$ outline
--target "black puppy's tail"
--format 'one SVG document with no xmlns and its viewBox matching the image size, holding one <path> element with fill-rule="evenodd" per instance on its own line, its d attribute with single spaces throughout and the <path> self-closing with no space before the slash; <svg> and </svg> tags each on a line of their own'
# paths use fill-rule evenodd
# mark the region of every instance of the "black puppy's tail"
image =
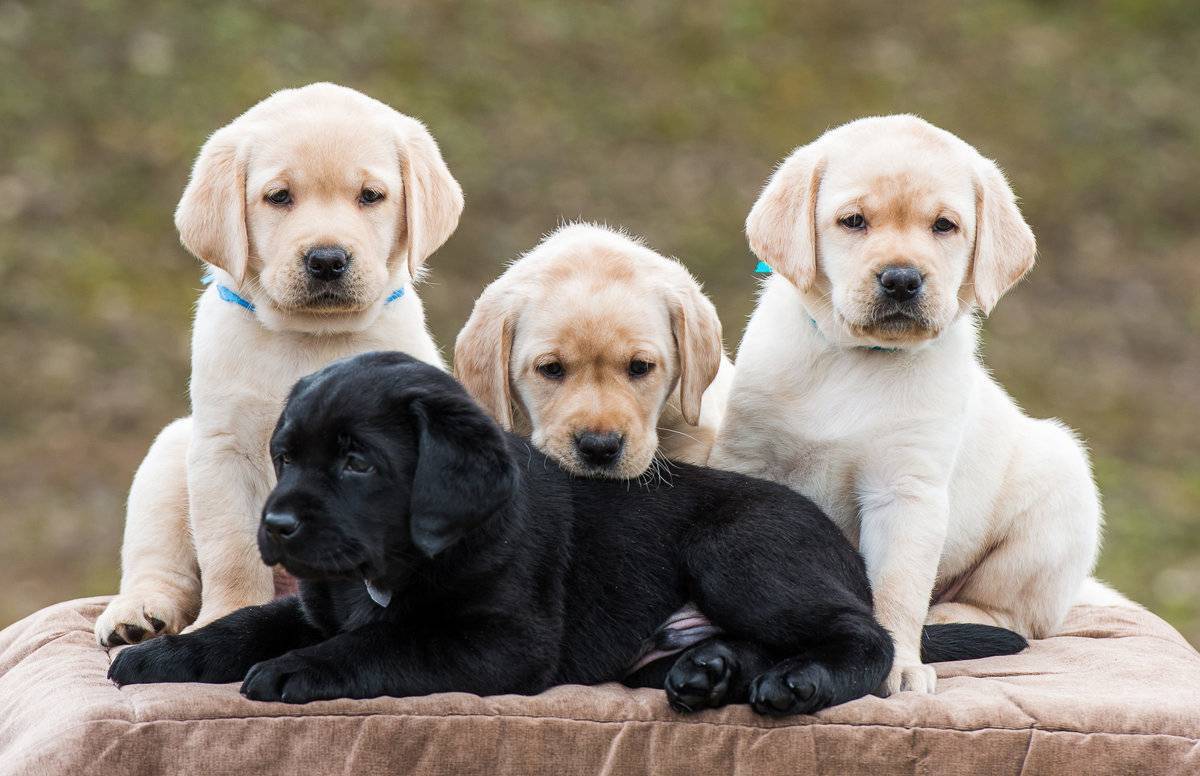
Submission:
<svg viewBox="0 0 1200 776">
<path fill-rule="evenodd" d="M 1028 647 L 1028 641 L 1018 633 L 1000 627 L 969 623 L 927 625 L 923 628 L 921 646 L 921 659 L 923 663 L 931 663 L 962 660 L 1016 654 Z"/>
</svg>

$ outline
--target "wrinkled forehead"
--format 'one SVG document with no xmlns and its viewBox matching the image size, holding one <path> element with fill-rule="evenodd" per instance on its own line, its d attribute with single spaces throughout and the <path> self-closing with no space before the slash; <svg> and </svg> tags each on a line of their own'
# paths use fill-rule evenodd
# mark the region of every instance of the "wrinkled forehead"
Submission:
<svg viewBox="0 0 1200 776">
<path fill-rule="evenodd" d="M 669 349 L 671 335 L 670 318 L 660 290 L 651 283 L 632 275 L 622 280 L 594 271 L 581 271 L 538 283 L 530 297 L 530 302 L 518 325 L 520 349 L 528 354 L 534 351 L 554 351 L 562 357 L 584 360 L 625 360 L 633 350 L 663 357 Z"/>
<path fill-rule="evenodd" d="M 258 123 L 252 130 L 256 140 L 251 145 L 248 166 L 248 187 L 254 188 L 274 180 L 286 181 L 292 187 L 325 188 L 357 188 L 370 179 L 396 189 L 400 183 L 398 150 L 394 135 L 384 122 L 362 112 L 344 111 L 340 115 L 326 116 L 304 113 Z"/>
<path fill-rule="evenodd" d="M 902 220 L 912 217 L 925 219 L 929 213 L 948 208 L 966 219 L 974 214 L 975 176 L 971 160 L 964 151 L 950 143 L 923 136 L 902 136 L 893 138 L 851 139 L 835 144 L 828 154 L 818 201 L 818 211 L 827 217 L 846 207 L 856 205 L 867 211 L 891 214 Z"/>
</svg>

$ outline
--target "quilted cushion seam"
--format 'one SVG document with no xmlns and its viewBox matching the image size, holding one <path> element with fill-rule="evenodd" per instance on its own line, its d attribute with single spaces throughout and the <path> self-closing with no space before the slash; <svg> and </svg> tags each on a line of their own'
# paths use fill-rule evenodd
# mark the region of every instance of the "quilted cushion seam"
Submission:
<svg viewBox="0 0 1200 776">
<path fill-rule="evenodd" d="M 899 725 L 880 723 L 823 722 L 805 725 L 760 726 L 733 722 L 711 722 L 700 720 L 603 720 L 574 717 L 563 717 L 520 714 L 453 713 L 441 714 L 349 713 L 334 714 L 235 716 L 159 719 L 140 719 L 98 718 L 75 724 L 61 731 L 57 735 L 72 729 L 98 723 L 116 722 L 130 725 L 185 724 L 228 721 L 358 719 L 381 718 L 429 720 L 448 719 L 512 719 L 605 725 L 645 725 L 702 726 L 748 730 L 771 731 L 822 728 L 878 728 L 887 730 L 960 733 L 999 732 L 1033 732 L 1075 735 L 1100 735 L 1120 737 L 1162 737 L 1177 738 L 1194 743 L 1200 743 L 1200 737 L 1158 732 L 1110 731 L 1097 730 L 1083 731 L 1065 728 L 984 726 L 971 728 Z"/>
</svg>

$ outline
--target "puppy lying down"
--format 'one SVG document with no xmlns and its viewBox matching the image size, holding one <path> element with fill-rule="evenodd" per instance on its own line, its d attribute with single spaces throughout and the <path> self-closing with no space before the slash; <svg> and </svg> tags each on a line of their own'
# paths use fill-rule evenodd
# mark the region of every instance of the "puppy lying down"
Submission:
<svg viewBox="0 0 1200 776">
<path fill-rule="evenodd" d="M 592 684 L 620 678 L 650 634 L 687 600 L 695 600 L 722 631 L 672 658 L 655 661 L 626 678 L 632 685 L 665 687 L 670 703 L 682 712 L 746 701 L 763 714 L 806 713 L 863 696 L 878 687 L 893 662 L 892 639 L 872 616 L 871 596 L 862 561 L 837 529 L 810 501 L 783 486 L 733 473 L 679 464 L 667 486 L 573 478 L 519 437 L 503 432 L 451 377 L 402 353 L 371 353 L 335 363 L 295 385 L 270 443 L 279 482 L 266 503 L 257 541 L 266 563 L 281 563 L 300 580 L 300 594 L 234 612 L 191 634 L 159 638 L 118 653 L 108 675 L 117 683 L 243 681 L 241 692 L 252 699 L 301 703 L 319 699 L 417 695 L 448 691 L 531 694 L 562 683 Z M 926 628 L 925 660 L 938 661 L 1014 653 L 1026 645 L 1020 635 L 991 626 L 948 624 Z"/>
</svg>

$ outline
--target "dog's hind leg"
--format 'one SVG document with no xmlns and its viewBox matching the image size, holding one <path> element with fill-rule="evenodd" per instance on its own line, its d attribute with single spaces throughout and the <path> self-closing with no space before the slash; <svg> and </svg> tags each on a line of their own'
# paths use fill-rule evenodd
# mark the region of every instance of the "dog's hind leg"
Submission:
<svg viewBox="0 0 1200 776">
<path fill-rule="evenodd" d="M 835 527 L 809 504 L 736 499 L 728 503 L 734 517 L 715 514 L 689 536 L 683 556 L 695 602 L 729 640 L 749 640 L 780 661 L 753 677 L 747 698 L 758 712 L 772 714 L 808 713 L 873 693 L 891 669 L 894 657 L 893 639 L 872 614 L 870 592 L 862 562 Z"/>
<path fill-rule="evenodd" d="M 894 648 L 891 637 L 871 616 L 856 612 L 844 612 L 833 617 L 822 633 L 817 644 L 794 657 L 786 658 L 752 680 L 748 701 L 758 713 L 773 715 L 809 713 L 865 696 L 879 687 L 891 668 Z"/>
<path fill-rule="evenodd" d="M 136 642 L 158 635 L 178 633 L 196 616 L 200 602 L 200 582 L 198 566 L 188 524 L 187 453 L 191 432 L 191 418 L 182 418 L 168 425 L 155 440 L 135 475 L 129 494 L 121 558 L 122 568 L 120 591 L 97 620 L 93 631 L 102 647 Z"/>
<path fill-rule="evenodd" d="M 1006 510 L 1004 539 L 989 550 L 960 582 L 928 611 L 927 624 L 966 622 L 1006 627 L 1031 639 L 1052 636 L 1079 595 L 1095 563 L 1100 543 L 1101 507 L 1085 453 L 1071 432 L 1054 421 L 1031 421 L 1028 445 L 1010 466 L 1010 482 L 997 507 Z"/>
<path fill-rule="evenodd" d="M 874 618 L 868 606 L 843 589 L 817 584 L 772 587 L 770 601 L 753 594 L 745 596 L 727 578 L 725 591 L 706 590 L 699 598 L 701 606 L 728 635 L 727 641 L 743 645 L 718 656 L 739 669 L 722 703 L 749 702 L 759 713 L 775 715 L 809 713 L 868 695 L 878 688 L 890 671 L 894 657 L 894 644 L 889 634 Z M 680 658 L 673 673 L 682 672 L 692 649 Z M 668 695 L 671 682 L 681 685 L 682 676 L 668 676 Z M 702 684 L 701 672 L 693 672 L 693 684 Z M 711 665 L 714 660 L 702 654 L 702 662 Z M 709 647 L 720 637 L 693 649 Z"/>
<path fill-rule="evenodd" d="M 776 660 L 760 645 L 751 641 L 714 637 L 691 647 L 678 656 L 660 684 L 666 692 L 669 703 L 676 711 L 689 712 L 718 707 L 732 703 L 744 703 L 749 700 L 751 683 L 754 678 L 768 669 Z"/>
</svg>

